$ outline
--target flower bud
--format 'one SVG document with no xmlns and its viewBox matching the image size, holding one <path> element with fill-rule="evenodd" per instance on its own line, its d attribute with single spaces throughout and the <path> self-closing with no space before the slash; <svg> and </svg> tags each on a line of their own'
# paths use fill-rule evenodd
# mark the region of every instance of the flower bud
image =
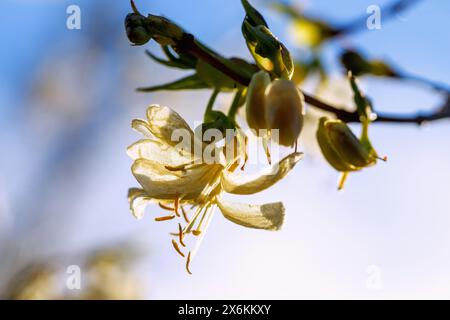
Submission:
<svg viewBox="0 0 450 320">
<path fill-rule="evenodd" d="M 270 30 L 262 15 L 246 0 L 242 0 L 242 3 L 246 12 L 246 15 L 242 25 L 242 32 L 247 44 L 249 50 L 259 68 L 263 69 L 276 77 L 281 78 L 291 79 L 294 71 L 294 66 L 292 57 L 290 53 L 287 49 Z"/>
<path fill-rule="evenodd" d="M 330 120 L 324 117 L 320 119 L 317 135 L 318 142 L 324 156 L 329 163 L 337 170 L 343 172 L 356 171 L 374 164 L 376 163 L 376 157 L 368 151 L 345 123 L 339 120 Z"/>
<path fill-rule="evenodd" d="M 328 131 L 328 135 L 333 145 L 344 161 L 354 166 L 362 168 L 370 165 L 374 163 L 376 159 L 371 157 L 368 151 L 364 147 L 359 140 L 345 123 L 341 121 L 330 121 L 325 124 Z"/>
<path fill-rule="evenodd" d="M 270 85 L 271 81 L 270 77 L 268 73 L 263 71 L 261 71 L 254 74 L 248 89 L 246 100 L 246 117 L 249 127 L 257 132 L 261 129 L 267 129 L 268 127 L 265 116 L 265 112 L 266 88 Z"/>
<path fill-rule="evenodd" d="M 267 123 L 269 129 L 279 129 L 279 144 L 286 146 L 293 146 L 296 142 L 302 130 L 304 117 L 304 105 L 303 96 L 293 81 L 282 79 L 278 79 L 271 83 L 266 92 L 265 109 L 265 116 Z"/>
<path fill-rule="evenodd" d="M 139 14 L 131 13 L 126 16 L 125 21 L 125 27 L 127 36 L 130 41 L 135 45 L 142 45 L 146 43 L 151 39 L 151 35 L 148 23 L 147 18 Z"/>
<path fill-rule="evenodd" d="M 324 157 L 331 166 L 335 169 L 340 172 L 346 172 L 358 170 L 359 169 L 346 162 L 342 158 L 338 152 L 333 145 L 333 144 L 329 137 L 328 130 L 326 127 L 326 122 L 329 121 L 326 117 L 322 117 L 319 122 L 319 126 L 316 135 L 318 143 Z"/>
<path fill-rule="evenodd" d="M 163 17 L 155 15 L 148 15 L 147 17 L 135 12 L 127 15 L 125 19 L 125 27 L 128 39 L 135 45 L 142 45 L 153 39 L 161 45 L 174 45 L 175 43 L 183 38 L 184 32 L 178 25 Z"/>
</svg>

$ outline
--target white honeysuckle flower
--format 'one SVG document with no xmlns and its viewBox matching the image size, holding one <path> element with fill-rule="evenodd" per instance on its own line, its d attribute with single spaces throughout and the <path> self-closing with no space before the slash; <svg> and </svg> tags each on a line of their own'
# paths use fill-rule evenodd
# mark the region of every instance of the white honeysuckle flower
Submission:
<svg viewBox="0 0 450 320">
<path fill-rule="evenodd" d="M 246 157 L 245 152 L 238 151 L 237 155 L 228 159 L 221 154 L 219 163 L 204 162 L 196 156 L 191 148 L 178 148 L 180 141 L 171 141 L 176 130 L 184 130 L 190 142 L 196 143 L 194 133 L 181 116 L 170 108 L 152 105 L 147 109 L 147 120 L 136 119 L 132 121 L 132 127 L 144 135 L 145 139 L 140 140 L 128 147 L 127 153 L 133 159 L 132 172 L 142 188 L 129 188 L 128 198 L 133 215 L 138 219 L 143 219 L 147 204 L 154 203 L 171 213 L 166 216 L 155 218 L 156 221 L 180 219 L 183 223 L 178 223 L 178 232 L 172 235 L 176 237 L 172 241 L 173 246 L 180 255 L 187 258 L 186 269 L 190 273 L 189 264 L 196 250 L 189 250 L 187 256 L 183 251 L 188 245 L 186 235 L 199 236 L 197 248 L 212 217 L 215 208 L 217 205 L 226 219 L 245 227 L 268 230 L 280 230 L 284 220 L 284 207 L 281 202 L 258 205 L 230 202 L 225 200 L 220 196 L 225 192 L 232 194 L 247 195 L 265 190 L 286 176 L 301 158 L 303 153 L 295 152 L 287 156 L 278 163 L 256 174 L 246 175 L 235 172 L 239 165 Z M 193 213 L 189 216 L 183 205 L 190 205 Z M 237 150 L 242 150 L 242 143 L 238 144 Z M 241 138 L 234 140 L 239 142 L 245 140 Z"/>
</svg>

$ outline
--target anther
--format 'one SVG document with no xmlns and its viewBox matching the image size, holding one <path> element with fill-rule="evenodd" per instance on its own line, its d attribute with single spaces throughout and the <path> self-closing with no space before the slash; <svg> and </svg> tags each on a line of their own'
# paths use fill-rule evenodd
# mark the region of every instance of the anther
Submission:
<svg viewBox="0 0 450 320">
<path fill-rule="evenodd" d="M 192 274 L 192 272 L 190 270 L 191 254 L 191 252 L 189 252 L 187 257 L 186 264 L 186 270 L 191 276 Z"/>
<path fill-rule="evenodd" d="M 158 204 L 162 209 L 170 211 L 174 211 L 175 209 L 175 208 L 168 206 L 160 202 L 158 202 Z"/>
<path fill-rule="evenodd" d="M 178 193 L 177 193 L 175 198 L 174 205 L 174 211 L 177 217 L 180 217 L 179 210 L 180 197 Z"/>
<path fill-rule="evenodd" d="M 160 222 L 160 221 L 164 221 L 171 220 L 175 218 L 175 215 L 169 215 L 171 216 L 167 216 L 155 218 L 155 221 Z"/>
<path fill-rule="evenodd" d="M 182 214 L 183 214 L 183 217 L 186 222 L 187 223 L 189 223 L 190 222 L 187 216 L 187 214 L 183 206 L 180 206 Z"/>
<path fill-rule="evenodd" d="M 179 230 L 179 234 L 178 232 L 179 240 L 180 244 L 184 247 L 186 247 L 186 245 L 185 245 L 183 240 L 184 234 L 180 223 L 178 224 Z"/>
<path fill-rule="evenodd" d="M 174 247 L 178 254 L 179 254 L 184 258 L 185 256 L 180 249 L 177 242 L 174 240 L 172 240 L 173 247 Z"/>
</svg>

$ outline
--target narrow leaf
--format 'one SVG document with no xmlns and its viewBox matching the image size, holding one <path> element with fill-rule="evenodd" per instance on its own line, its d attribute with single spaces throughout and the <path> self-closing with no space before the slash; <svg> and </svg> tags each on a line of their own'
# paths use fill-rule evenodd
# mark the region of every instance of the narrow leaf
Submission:
<svg viewBox="0 0 450 320">
<path fill-rule="evenodd" d="M 210 88 L 208 84 L 207 84 L 198 77 L 197 74 L 193 74 L 184 78 L 168 83 L 160 85 L 155 86 L 138 88 L 137 91 L 144 92 L 152 92 L 166 90 L 170 91 L 185 90 L 190 90 Z"/>
</svg>

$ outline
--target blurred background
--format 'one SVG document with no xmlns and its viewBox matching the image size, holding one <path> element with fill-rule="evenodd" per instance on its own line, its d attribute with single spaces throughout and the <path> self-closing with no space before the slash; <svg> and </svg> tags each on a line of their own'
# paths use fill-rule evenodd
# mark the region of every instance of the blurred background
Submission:
<svg viewBox="0 0 450 320">
<path fill-rule="evenodd" d="M 275 233 L 241 228 L 216 213 L 196 259 L 192 264 L 193 276 L 186 275 L 183 262 L 171 247 L 168 235 L 174 226 L 154 222 L 151 215 L 157 208 L 148 209 L 149 215 L 139 222 L 132 217 L 126 197 L 128 188 L 138 186 L 130 171 L 131 162 L 125 148 L 140 137 L 130 129 L 131 118 L 144 117 L 147 104 L 156 103 L 173 107 L 192 124 L 201 119 L 210 91 L 136 93 L 136 87 L 159 84 L 179 78 L 183 73 L 156 64 L 144 54 L 145 47 L 131 47 L 124 32 L 123 19 L 130 10 L 128 1 L 3 0 L 0 4 L 0 31 L 3 43 L 0 55 L 0 296 L 4 298 L 198 299 L 407 298 L 450 298 L 450 139 L 450 120 L 442 120 L 419 126 L 411 124 L 373 124 L 371 131 L 372 141 L 380 154 L 388 156 L 389 161 L 350 176 L 344 192 L 336 192 L 338 174 L 321 157 L 313 140 L 314 125 L 307 126 L 299 147 L 307 156 L 288 177 L 271 189 L 250 198 L 252 203 L 283 201 L 286 208 L 286 221 L 283 230 Z M 329 80 L 319 88 L 314 77 L 303 84 L 305 90 L 338 105 L 351 103 L 350 91 L 337 57 L 344 46 L 356 46 L 372 57 L 382 58 L 407 71 L 443 83 L 450 83 L 448 16 L 450 1 L 420 1 L 408 10 L 383 21 L 380 30 L 365 30 L 324 45 L 321 52 Z M 178 0 L 138 1 L 137 5 L 142 13 L 161 14 L 175 21 L 209 45 L 227 56 L 250 57 L 240 30 L 244 13 L 240 1 Z M 360 83 L 378 111 L 405 114 L 433 110 L 443 103 L 443 97 L 425 86 L 381 78 L 364 77 Z M 366 15 L 368 5 L 386 5 L 389 1 L 340 1 L 311 0 L 288 2 L 325 21 L 343 22 Z M 293 32 L 290 19 L 270 7 L 270 2 L 254 0 L 253 4 L 264 14 L 272 30 L 297 58 L 306 52 Z M 66 8 L 73 3 L 81 8 L 81 30 L 68 30 Z M 65 286 L 69 265 L 81 266 L 81 290 L 70 290 Z M 159 47 L 153 43 L 145 46 L 159 54 Z M 229 99 L 225 96 L 218 102 L 226 106 Z"/>
</svg>

